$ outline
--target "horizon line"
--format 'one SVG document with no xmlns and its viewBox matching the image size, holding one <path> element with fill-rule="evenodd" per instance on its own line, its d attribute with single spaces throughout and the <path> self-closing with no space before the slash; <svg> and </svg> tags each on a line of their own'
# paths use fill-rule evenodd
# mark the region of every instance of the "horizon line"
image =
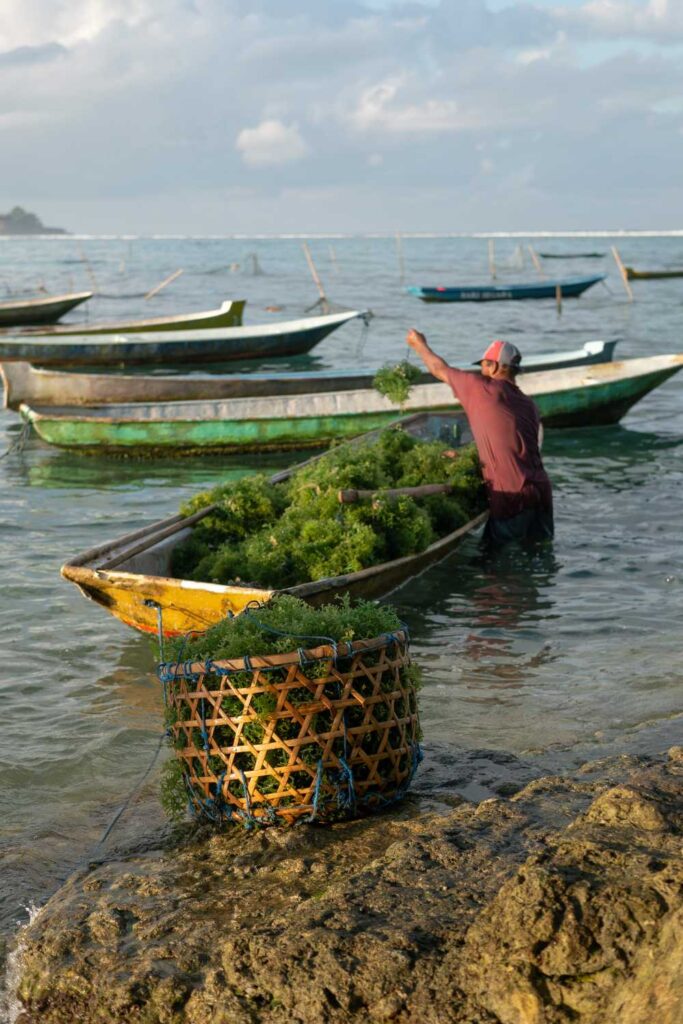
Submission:
<svg viewBox="0 0 683 1024">
<path fill-rule="evenodd" d="M 398 238 L 429 239 L 470 238 L 475 239 L 498 238 L 590 238 L 653 237 L 683 237 L 683 228 L 662 230 L 654 229 L 608 229 L 555 231 L 551 230 L 449 232 L 409 232 L 405 231 L 383 232 L 305 232 L 206 234 L 168 233 L 112 233 L 18 234 L 0 233 L 0 242 L 34 239 L 54 241 L 85 240 L 248 240 L 253 239 L 276 240 L 333 239 L 393 239 Z"/>
</svg>

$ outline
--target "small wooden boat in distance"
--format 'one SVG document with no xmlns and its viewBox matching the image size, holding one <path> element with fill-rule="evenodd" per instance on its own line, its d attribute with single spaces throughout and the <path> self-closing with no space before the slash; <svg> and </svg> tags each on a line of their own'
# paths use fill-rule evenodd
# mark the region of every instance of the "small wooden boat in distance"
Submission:
<svg viewBox="0 0 683 1024">
<path fill-rule="evenodd" d="M 402 409 L 373 389 L 331 393 L 203 401 L 107 405 L 90 408 L 35 408 L 22 404 L 20 410 L 42 439 L 57 446 L 87 453 L 149 456 L 264 451 L 322 447 L 339 438 L 348 438 L 395 423 L 405 412 L 435 411 L 459 408 L 448 385 L 438 383 L 414 386 Z M 642 359 L 526 374 L 519 379 L 520 388 L 535 400 L 546 427 L 593 426 L 617 422 L 635 402 L 677 372 L 683 364 L 683 355 L 662 355 Z"/>
<path fill-rule="evenodd" d="M 24 362 L 0 362 L 0 375 L 3 379 L 5 407 L 18 409 L 22 402 L 43 408 L 54 406 L 91 406 L 122 402 L 160 402 L 291 395 L 372 388 L 376 370 L 347 373 L 334 371 L 197 375 L 107 374 L 62 371 L 48 368 L 38 368 Z M 525 356 L 520 370 L 528 372 L 611 361 L 617 340 L 586 342 L 582 348 L 570 351 Z M 435 383 L 435 378 L 424 372 L 419 383 Z"/>
<path fill-rule="evenodd" d="M 230 613 L 238 614 L 253 600 L 266 602 L 275 592 L 250 586 L 231 586 L 169 578 L 173 548 L 190 535 L 194 524 L 211 511 L 210 506 L 187 518 L 176 515 L 149 525 L 115 540 L 77 555 L 62 567 L 62 576 L 76 584 L 84 595 L 98 603 L 126 624 L 144 632 L 157 634 L 160 618 L 163 634 L 168 637 L 182 635 L 191 630 L 204 631 Z M 338 593 L 370 598 L 383 596 L 451 554 L 465 538 L 485 522 L 488 513 L 484 513 L 438 540 L 422 552 L 341 576 L 302 583 L 283 591 L 315 604 L 330 602 Z M 449 443 L 458 444 L 471 439 L 462 413 L 447 412 L 439 415 L 428 414 L 406 418 L 401 427 L 418 437 L 448 439 Z M 273 482 L 280 482 L 295 472 L 295 468 L 274 475 Z"/>
<path fill-rule="evenodd" d="M 562 298 L 578 297 L 589 288 L 605 279 L 605 275 L 587 276 L 525 283 L 497 284 L 478 284 L 458 286 L 411 286 L 406 290 L 426 302 L 473 302 L 519 300 L 555 299 L 559 292 Z"/>
<path fill-rule="evenodd" d="M 557 253 L 539 252 L 540 256 L 545 259 L 589 259 L 604 258 L 606 254 L 602 252 Z"/>
<path fill-rule="evenodd" d="M 651 280 L 675 278 L 679 278 L 683 277 L 683 269 L 655 270 L 650 271 L 644 270 L 639 270 L 628 266 L 624 268 L 628 279 L 635 280 Z"/>
<path fill-rule="evenodd" d="M 20 361 L 52 366 L 135 365 L 165 365 L 178 363 L 219 362 L 296 355 L 308 352 L 333 331 L 353 319 L 368 317 L 368 312 L 353 311 L 261 325 L 141 334 L 102 335 L 97 337 L 30 336 L 26 334 L 0 337 L 0 362 Z"/>
<path fill-rule="evenodd" d="M 5 301 L 0 303 L 0 328 L 6 328 L 25 325 L 36 325 L 51 324 L 58 320 L 69 311 L 92 297 L 92 292 L 85 292 L 20 300 Z"/>
<path fill-rule="evenodd" d="M 137 333 L 160 332 L 241 326 L 245 300 L 225 300 L 219 309 L 180 315 L 138 319 L 109 323 L 78 323 L 56 326 L 47 331 L 38 332 L 27 330 L 23 333 L 67 336 L 82 335 L 94 335 L 118 333 Z"/>
</svg>

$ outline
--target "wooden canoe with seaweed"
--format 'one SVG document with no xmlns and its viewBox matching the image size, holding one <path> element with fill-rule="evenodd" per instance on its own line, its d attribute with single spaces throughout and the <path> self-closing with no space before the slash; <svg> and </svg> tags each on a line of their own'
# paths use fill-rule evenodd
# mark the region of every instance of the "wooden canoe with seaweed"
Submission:
<svg viewBox="0 0 683 1024">
<path fill-rule="evenodd" d="M 189 542 L 202 521 L 213 514 L 215 506 L 208 504 L 189 515 L 174 515 L 78 555 L 62 566 L 62 575 L 78 586 L 83 594 L 101 605 L 127 625 L 152 634 L 160 630 L 166 636 L 178 636 L 193 630 L 204 631 L 230 613 L 238 614 L 252 601 L 265 602 L 277 591 L 289 593 L 312 604 L 323 604 L 339 594 L 366 597 L 383 596 L 449 555 L 471 533 L 486 522 L 487 512 L 480 507 L 463 522 L 437 536 L 421 549 L 352 571 L 326 575 L 281 587 L 260 586 L 245 582 L 225 583 L 174 576 L 170 570 L 178 558 L 178 549 Z M 472 439 L 463 413 L 444 412 L 411 416 L 402 421 L 401 429 L 411 437 L 457 447 Z M 271 484 L 286 484 L 295 472 L 313 466 L 323 455 L 270 477 Z M 348 443 L 351 448 L 377 439 L 378 431 Z M 356 534 L 361 540 L 368 537 L 361 523 Z"/>
</svg>

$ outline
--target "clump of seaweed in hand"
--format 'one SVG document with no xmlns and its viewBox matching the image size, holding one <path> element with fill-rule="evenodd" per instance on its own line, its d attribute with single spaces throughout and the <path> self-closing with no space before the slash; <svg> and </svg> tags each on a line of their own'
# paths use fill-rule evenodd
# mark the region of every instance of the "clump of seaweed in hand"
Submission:
<svg viewBox="0 0 683 1024">
<path fill-rule="evenodd" d="M 405 360 L 395 365 L 382 367 L 376 374 L 373 381 L 374 388 L 392 402 L 400 406 L 404 405 L 409 396 L 412 386 L 418 382 L 422 375 L 419 368 Z"/>
</svg>

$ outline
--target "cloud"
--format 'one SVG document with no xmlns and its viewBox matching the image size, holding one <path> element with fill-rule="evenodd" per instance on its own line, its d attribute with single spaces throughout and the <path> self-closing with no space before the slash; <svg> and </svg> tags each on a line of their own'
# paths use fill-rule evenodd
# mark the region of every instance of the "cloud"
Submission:
<svg viewBox="0 0 683 1024">
<path fill-rule="evenodd" d="M 577 223 L 603 209 L 603 221 L 619 222 L 620 203 L 636 210 L 639 195 L 644 222 L 682 193 L 677 169 L 683 158 L 683 66 L 672 44 L 683 42 L 683 4 L 678 0 L 609 0 L 518 2 L 494 11 L 485 0 L 416 0 L 371 6 L 358 0 L 101 0 L 3 0 L 0 11 L 0 124 L 4 141 L 0 205 L 37 205 L 43 219 L 58 223 L 58 209 L 68 209 L 73 230 L 183 231 L 216 229 L 225 188 L 249 190 L 248 214 L 257 222 L 289 220 L 293 194 L 300 198 L 299 215 L 324 219 L 300 225 L 303 230 L 325 230 L 324 217 L 351 224 L 361 193 L 371 229 L 381 221 L 395 228 L 409 212 L 416 227 L 436 209 L 429 196 L 451 196 L 447 215 L 458 229 L 478 226 L 476 218 L 489 211 L 532 226 L 559 205 Z M 346 209 L 326 207 L 320 196 L 334 196 Z M 87 220 L 72 219 L 81 207 Z"/>
<path fill-rule="evenodd" d="M 564 10 L 561 4 L 557 4 L 554 13 L 556 18 L 593 32 L 597 31 L 606 37 L 656 40 L 661 43 L 679 44 L 683 38 L 683 8 L 679 0 L 651 0 L 644 4 L 635 0 L 590 0 L 577 10 Z"/>
<path fill-rule="evenodd" d="M 0 68 L 21 65 L 31 65 L 51 62 L 65 55 L 67 51 L 61 44 L 52 42 L 44 45 L 34 46 L 21 46 L 8 51 L 0 52 Z"/>
<path fill-rule="evenodd" d="M 368 88 L 360 95 L 356 107 L 348 114 L 348 120 L 357 130 L 367 132 L 383 132 L 406 135 L 435 133 L 454 130 L 464 125 L 465 120 L 460 113 L 458 103 L 454 100 L 427 99 L 420 103 L 395 103 L 406 79 L 399 78 L 381 82 Z"/>
<path fill-rule="evenodd" d="M 241 153 L 245 163 L 250 166 L 274 166 L 300 160 L 308 154 L 308 147 L 301 135 L 296 124 L 286 125 L 281 120 L 264 120 L 255 128 L 243 129 L 237 136 L 236 147 Z"/>
<path fill-rule="evenodd" d="M 97 38 L 110 24 L 121 23 L 134 27 L 142 22 L 154 6 L 145 0 L 79 0 L 78 4 L 70 0 L 2 0 L 0 12 L 0 38 L 7 47 L 39 46 L 53 41 L 68 47 L 77 43 Z"/>
</svg>

